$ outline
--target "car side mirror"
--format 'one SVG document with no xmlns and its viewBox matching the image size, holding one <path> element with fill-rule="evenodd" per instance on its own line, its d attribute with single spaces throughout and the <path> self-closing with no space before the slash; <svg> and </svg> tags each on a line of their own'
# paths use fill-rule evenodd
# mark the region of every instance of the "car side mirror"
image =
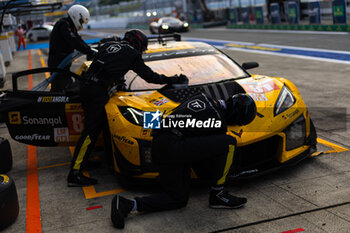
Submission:
<svg viewBox="0 0 350 233">
<path fill-rule="evenodd" d="M 246 62 L 242 64 L 242 66 L 245 70 L 250 69 L 252 69 L 260 66 L 259 65 L 257 62 Z"/>
</svg>

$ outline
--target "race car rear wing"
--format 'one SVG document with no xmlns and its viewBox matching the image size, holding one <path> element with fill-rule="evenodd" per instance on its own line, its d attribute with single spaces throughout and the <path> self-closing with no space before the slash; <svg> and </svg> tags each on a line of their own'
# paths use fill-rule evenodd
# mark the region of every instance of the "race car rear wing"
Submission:
<svg viewBox="0 0 350 233">
<path fill-rule="evenodd" d="M 160 44 L 166 43 L 168 41 L 181 41 L 181 35 L 177 33 L 173 33 L 175 34 L 161 35 L 160 34 L 156 36 L 155 35 L 153 36 L 148 36 L 148 39 L 149 43 L 156 42 L 158 42 Z"/>
</svg>

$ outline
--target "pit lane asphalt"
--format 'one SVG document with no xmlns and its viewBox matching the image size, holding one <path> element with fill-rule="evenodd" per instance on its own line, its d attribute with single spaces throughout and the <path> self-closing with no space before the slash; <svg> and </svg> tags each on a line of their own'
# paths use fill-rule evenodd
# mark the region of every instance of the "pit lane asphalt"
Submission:
<svg viewBox="0 0 350 233">
<path fill-rule="evenodd" d="M 349 232 L 350 226 L 350 177 L 349 170 L 350 160 L 348 152 L 324 154 L 307 160 L 292 168 L 228 187 L 233 194 L 248 197 L 248 202 L 244 208 L 236 210 L 213 210 L 208 208 L 206 187 L 196 185 L 192 190 L 191 196 L 187 207 L 183 209 L 143 215 L 135 215 L 127 219 L 125 232 L 210 232 L 215 231 L 238 232 L 281 232 L 299 229 L 308 232 Z M 53 148 L 37 147 L 41 224 L 42 232 L 116 232 L 110 221 L 110 205 L 113 195 L 85 199 L 111 190 L 117 192 L 125 188 L 123 195 L 130 198 L 154 192 L 157 187 L 145 185 L 124 186 L 108 171 L 102 167 L 88 169 L 91 176 L 98 178 L 100 182 L 93 190 L 83 190 L 79 188 L 67 188 L 66 177 L 69 167 L 66 163 L 70 161 L 70 151 L 66 148 Z M 261 67 L 249 71 L 253 73 L 284 77 L 294 82 L 310 110 L 311 116 L 314 120 L 319 137 L 350 149 L 349 115 L 350 80 L 346 77 L 350 70 L 350 65 L 318 61 L 226 50 L 224 51 L 240 63 L 247 61 L 258 61 Z M 350 35 L 335 35 L 240 32 L 221 29 L 194 30 L 184 36 L 250 42 L 348 51 L 350 47 L 345 45 Z M 11 140 L 5 126 L 1 125 L 0 136 L 10 139 L 14 160 L 14 167 L 8 174 L 15 179 L 20 203 L 20 214 L 16 223 L 2 232 L 26 232 L 27 200 L 27 146 Z M 10 73 L 28 68 L 28 50 L 15 53 L 14 61 L 8 69 Z M 37 50 L 32 50 L 32 68 L 42 67 Z M 331 149 L 319 143 L 318 151 L 325 151 Z M 105 32 L 114 32 L 121 35 L 123 31 L 103 30 Z M 48 60 L 45 51 L 43 50 L 44 61 Z M 8 80 L 5 88 L 11 88 L 11 84 Z M 54 167 L 46 167 L 57 164 L 66 164 Z M 89 207 L 103 207 L 88 210 Z"/>
</svg>

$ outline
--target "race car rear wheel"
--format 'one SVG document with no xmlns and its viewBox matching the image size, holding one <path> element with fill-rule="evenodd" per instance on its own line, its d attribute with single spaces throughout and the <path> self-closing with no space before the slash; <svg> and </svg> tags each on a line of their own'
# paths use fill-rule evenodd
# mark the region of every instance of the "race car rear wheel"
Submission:
<svg viewBox="0 0 350 233">
<path fill-rule="evenodd" d="M 6 227 L 12 224 L 17 219 L 19 211 L 19 206 L 17 193 L 15 184 L 13 180 L 9 176 L 5 175 L 0 175 L 0 231 Z"/>
<path fill-rule="evenodd" d="M 7 139 L 0 137 L 0 173 L 6 173 L 11 170 L 12 166 L 12 157 L 11 148 L 9 143 Z"/>
</svg>

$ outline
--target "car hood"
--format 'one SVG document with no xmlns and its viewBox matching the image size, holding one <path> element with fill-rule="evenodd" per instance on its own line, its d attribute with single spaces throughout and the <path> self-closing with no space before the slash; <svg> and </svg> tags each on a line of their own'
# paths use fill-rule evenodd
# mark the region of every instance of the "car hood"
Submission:
<svg viewBox="0 0 350 233">
<path fill-rule="evenodd" d="M 276 116 L 274 114 L 274 107 L 282 87 L 288 83 L 289 81 L 282 78 L 275 78 L 259 75 L 252 75 L 252 77 L 241 79 L 236 81 L 244 90 L 246 92 L 254 98 L 257 108 L 258 113 L 254 120 L 249 125 L 243 126 L 228 126 L 228 133 L 236 138 L 238 142 L 238 145 L 246 145 L 272 136 L 281 131 L 294 121 L 306 108 L 297 90 L 294 94 L 292 87 L 291 89 L 296 99 L 296 103 L 291 108 Z M 143 91 L 141 92 L 117 92 L 111 97 L 110 102 L 116 104 L 113 106 L 126 106 L 138 109 L 144 111 L 155 111 L 159 110 L 167 115 L 173 109 L 181 103 L 174 101 L 170 98 L 162 94 L 161 91 Z"/>
</svg>

